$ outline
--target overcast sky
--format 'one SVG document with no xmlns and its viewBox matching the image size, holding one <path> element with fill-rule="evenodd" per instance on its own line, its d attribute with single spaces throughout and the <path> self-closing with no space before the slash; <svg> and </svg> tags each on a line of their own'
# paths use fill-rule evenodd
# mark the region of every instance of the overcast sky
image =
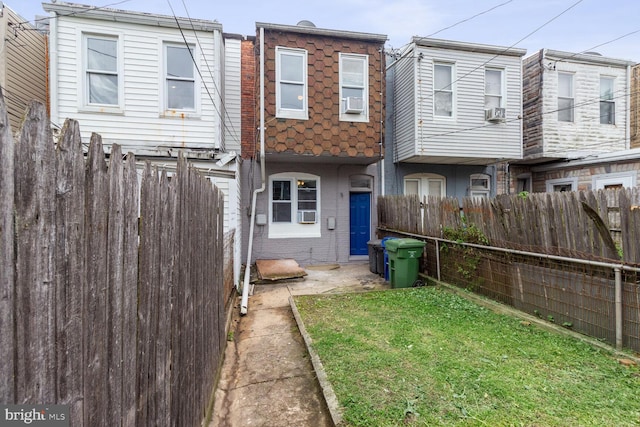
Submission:
<svg viewBox="0 0 640 427">
<path fill-rule="evenodd" d="M 324 28 L 384 34 L 388 36 L 387 47 L 399 48 L 409 42 L 414 35 L 461 41 L 527 49 L 527 55 L 546 48 L 573 52 L 596 51 L 605 56 L 640 62 L 640 0 L 356 0 L 295 0 L 242 0 L 82 0 L 83 4 L 120 9 L 172 15 L 171 6 L 177 16 L 214 20 L 221 23 L 225 32 L 247 35 L 255 35 L 255 22 L 295 25 L 301 20 L 311 20 L 318 28 Z M 45 15 L 39 0 L 10 0 L 3 2 L 27 20 L 32 21 L 36 15 Z"/>
</svg>

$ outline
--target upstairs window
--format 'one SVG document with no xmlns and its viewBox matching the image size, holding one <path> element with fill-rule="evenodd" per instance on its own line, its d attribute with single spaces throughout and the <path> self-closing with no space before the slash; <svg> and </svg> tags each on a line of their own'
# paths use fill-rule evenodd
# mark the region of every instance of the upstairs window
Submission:
<svg viewBox="0 0 640 427">
<path fill-rule="evenodd" d="M 485 71 L 485 109 L 490 109 L 503 107 L 503 70 L 497 69 L 491 69 L 487 68 Z"/>
<path fill-rule="evenodd" d="M 196 96 L 195 89 L 196 85 L 195 76 L 195 70 L 193 58 L 193 49 L 191 46 L 167 44 L 165 47 L 165 56 L 166 84 L 165 88 L 166 92 L 165 107 L 168 110 L 196 110 Z"/>
<path fill-rule="evenodd" d="M 84 36 L 84 43 L 86 52 L 85 73 L 85 102 L 89 105 L 102 105 L 119 106 L 119 80 L 118 41 L 117 37 L 90 35 Z"/>
<path fill-rule="evenodd" d="M 276 116 L 282 118 L 308 119 L 307 108 L 307 50 L 293 49 L 278 47 L 276 49 Z"/>
<path fill-rule="evenodd" d="M 609 77 L 600 77 L 600 123 L 614 125 L 615 123 L 615 103 L 613 93 L 614 95 L 614 79 Z"/>
<path fill-rule="evenodd" d="M 345 121 L 368 121 L 368 57 L 365 55 L 357 55 L 340 53 L 340 97 L 341 101 L 340 120 Z"/>
<path fill-rule="evenodd" d="M 454 98 L 453 83 L 453 65 L 437 63 L 434 66 L 434 115 L 441 117 L 453 117 L 453 102 Z"/>
<path fill-rule="evenodd" d="M 558 73 L 558 121 L 569 122 L 574 122 L 574 98 L 573 75 L 568 73 Z"/>
</svg>

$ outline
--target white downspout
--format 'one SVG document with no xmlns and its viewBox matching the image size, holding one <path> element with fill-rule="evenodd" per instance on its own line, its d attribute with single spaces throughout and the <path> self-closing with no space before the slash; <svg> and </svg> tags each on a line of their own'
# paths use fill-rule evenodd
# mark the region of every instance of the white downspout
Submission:
<svg viewBox="0 0 640 427">
<path fill-rule="evenodd" d="M 630 130 L 631 114 L 632 109 L 631 106 L 631 90 L 632 78 L 631 74 L 632 70 L 630 65 L 627 65 L 626 80 L 626 95 L 625 100 L 626 106 L 625 110 L 626 110 L 625 136 L 625 150 L 629 150 L 631 147 L 631 134 Z"/>
<path fill-rule="evenodd" d="M 248 310 L 248 302 L 252 252 L 253 240 L 254 232 L 257 194 L 262 192 L 266 189 L 265 182 L 265 150 L 264 143 L 265 139 L 264 132 L 264 28 L 260 27 L 260 132 L 260 158 L 261 180 L 261 187 L 253 191 L 252 199 L 249 236 L 244 278 L 242 290 L 242 295 L 240 313 L 242 315 L 246 315 Z"/>
</svg>

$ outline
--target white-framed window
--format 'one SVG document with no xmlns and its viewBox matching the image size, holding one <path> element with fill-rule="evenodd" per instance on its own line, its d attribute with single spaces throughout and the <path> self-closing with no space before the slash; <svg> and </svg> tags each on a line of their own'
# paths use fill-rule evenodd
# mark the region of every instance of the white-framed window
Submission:
<svg viewBox="0 0 640 427">
<path fill-rule="evenodd" d="M 84 55 L 83 68 L 83 82 L 82 106 L 99 108 L 103 111 L 111 112 L 122 107 L 123 92 L 122 75 L 122 62 L 120 48 L 120 37 L 116 35 L 111 35 L 83 33 L 82 42 Z"/>
<path fill-rule="evenodd" d="M 490 176 L 486 174 L 470 174 L 469 193 L 469 197 L 489 197 L 490 191 Z"/>
<path fill-rule="evenodd" d="M 606 124 L 615 125 L 615 112 L 614 89 L 615 80 L 611 77 L 600 77 L 600 124 Z"/>
<path fill-rule="evenodd" d="M 269 238 L 320 237 L 320 177 L 315 175 L 303 173 L 280 173 L 269 176 Z"/>
<path fill-rule="evenodd" d="M 560 178 L 556 179 L 551 179 L 546 181 L 546 192 L 558 192 L 573 191 L 577 191 L 577 182 L 578 182 L 577 178 Z"/>
<path fill-rule="evenodd" d="M 569 122 L 574 122 L 574 89 L 573 74 L 558 72 L 558 121 Z"/>
<path fill-rule="evenodd" d="M 164 43 L 164 58 L 165 80 L 164 87 L 165 91 L 164 102 L 164 110 L 196 111 L 197 107 L 197 101 L 196 88 L 197 84 L 194 60 L 195 56 L 195 50 L 194 46 L 177 43 Z"/>
<path fill-rule="evenodd" d="M 307 81 L 307 51 L 302 49 L 295 49 L 280 47 L 276 47 L 276 117 L 283 118 L 308 119 L 308 102 L 307 98 L 308 94 Z"/>
<path fill-rule="evenodd" d="M 339 56 L 340 63 L 339 67 L 340 91 L 340 120 L 345 121 L 364 122 L 368 121 L 368 88 L 369 84 L 368 67 L 368 55 L 361 55 L 340 53 Z"/>
<path fill-rule="evenodd" d="M 485 109 L 500 108 L 504 106 L 503 96 L 504 90 L 504 78 L 503 80 L 504 70 L 493 68 L 485 68 Z"/>
<path fill-rule="evenodd" d="M 454 111 L 454 68 L 453 64 L 439 63 L 434 63 L 434 115 L 437 117 L 453 117 Z"/>
<path fill-rule="evenodd" d="M 446 194 L 445 190 L 446 188 L 446 181 L 445 177 L 440 175 L 427 173 L 420 173 L 416 174 L 410 174 L 405 176 L 404 181 L 404 195 L 418 195 L 421 200 L 426 196 L 431 196 L 444 197 Z"/>
<path fill-rule="evenodd" d="M 592 176 L 592 188 L 595 190 L 604 189 L 627 188 L 632 188 L 636 186 L 637 179 L 636 172 L 621 172 L 617 173 L 613 173 Z"/>
</svg>

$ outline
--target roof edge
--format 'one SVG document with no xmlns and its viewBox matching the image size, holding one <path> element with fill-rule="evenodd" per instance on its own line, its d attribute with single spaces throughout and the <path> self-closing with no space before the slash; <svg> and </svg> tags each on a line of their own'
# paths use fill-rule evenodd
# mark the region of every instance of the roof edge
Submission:
<svg viewBox="0 0 640 427">
<path fill-rule="evenodd" d="M 55 3 L 43 3 L 42 6 L 45 11 L 51 13 L 55 13 L 61 17 L 68 16 L 83 18 L 82 17 L 107 21 L 112 21 L 125 23 L 172 28 L 186 28 L 209 32 L 222 31 L 222 24 L 216 21 L 169 16 L 149 13 L 106 8 L 63 2 L 57 2 Z"/>
<path fill-rule="evenodd" d="M 440 39 L 436 39 L 417 36 L 412 37 L 412 43 L 418 46 L 460 50 L 465 51 L 498 55 L 522 57 L 526 54 L 526 49 L 512 47 L 508 47 L 457 41 Z"/>
<path fill-rule="evenodd" d="M 632 61 L 601 56 L 582 53 L 572 53 L 563 51 L 548 49 L 544 49 L 544 57 L 549 58 L 549 57 L 567 61 L 587 63 L 599 65 L 605 65 L 609 66 L 611 65 L 623 67 L 636 65 L 636 62 Z"/>
<path fill-rule="evenodd" d="M 273 23 L 256 22 L 256 28 L 262 28 L 269 30 L 292 32 L 315 35 L 335 37 L 355 39 L 374 42 L 385 43 L 388 39 L 387 35 L 381 34 L 338 30 L 294 25 L 273 24 Z"/>
</svg>

